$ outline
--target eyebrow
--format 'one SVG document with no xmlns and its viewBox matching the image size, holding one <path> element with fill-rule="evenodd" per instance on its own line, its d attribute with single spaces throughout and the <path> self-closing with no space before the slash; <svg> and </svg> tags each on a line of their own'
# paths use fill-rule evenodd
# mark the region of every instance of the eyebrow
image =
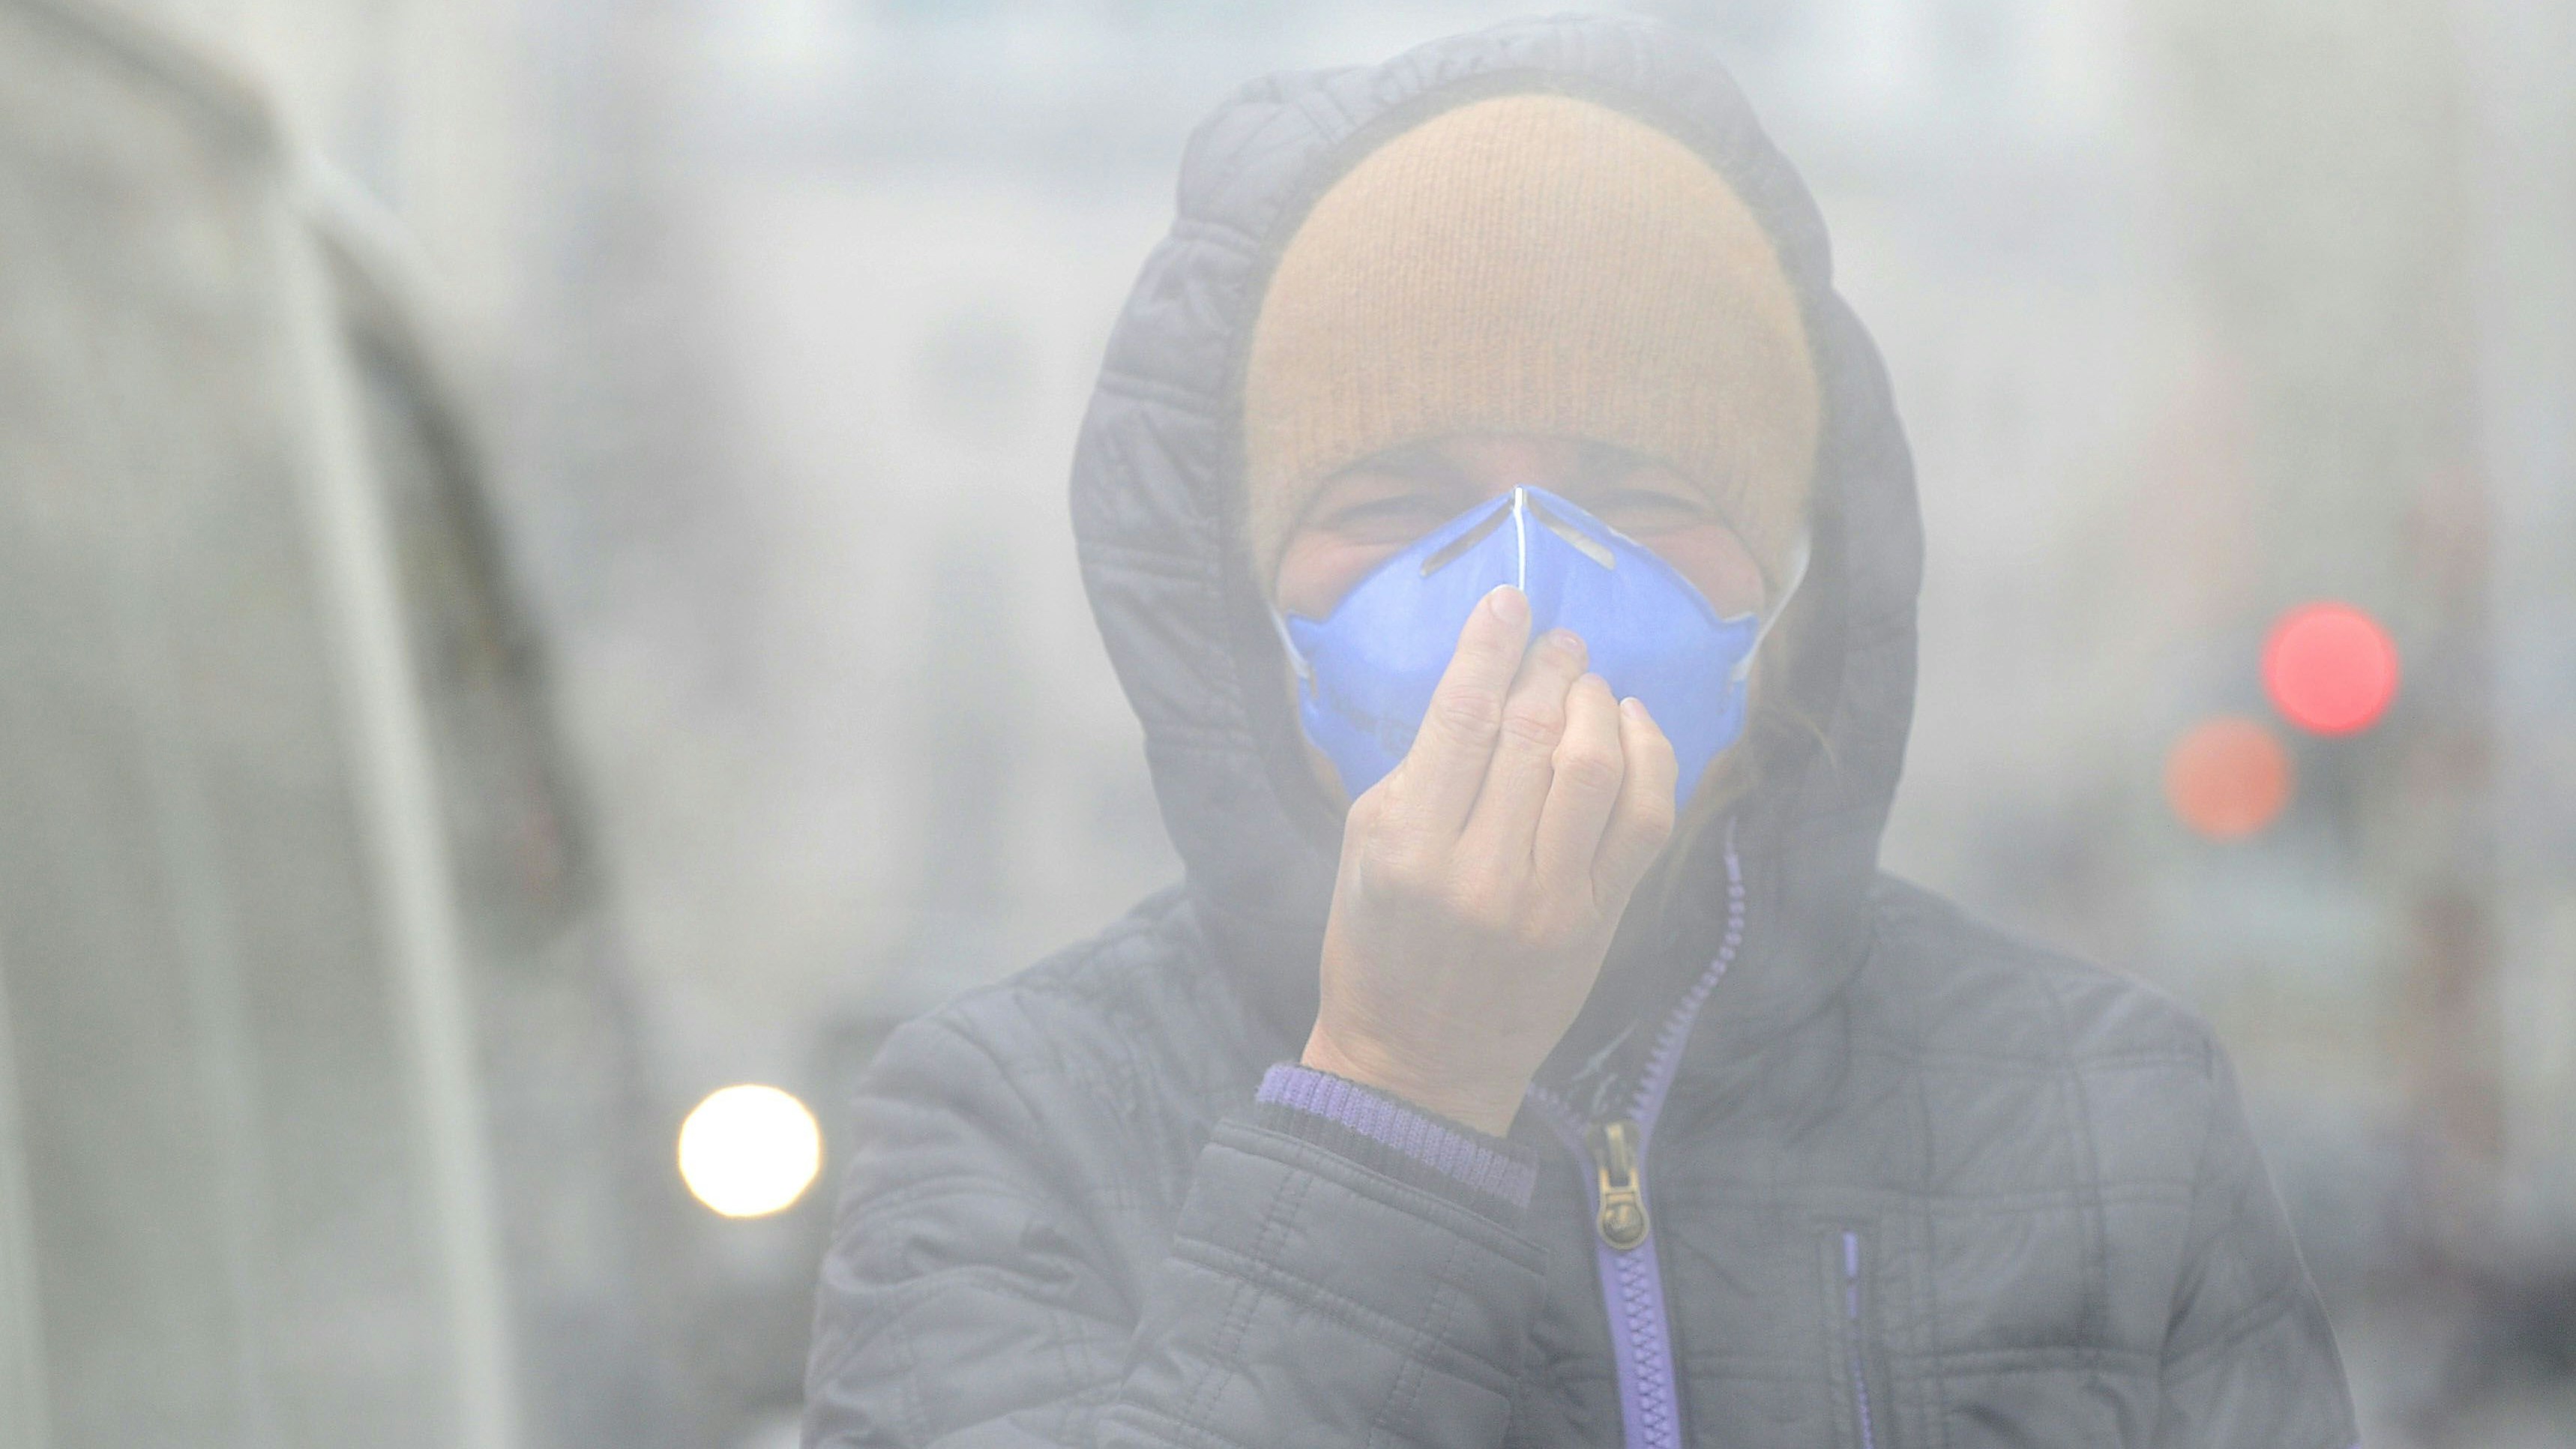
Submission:
<svg viewBox="0 0 2576 1449">
<path fill-rule="evenodd" d="M 1581 475 L 1588 481 L 1610 481 L 1649 463 L 1650 459 L 1614 444 L 1588 439 L 1576 439 Z"/>
<path fill-rule="evenodd" d="M 1373 466 L 1388 471 L 1415 476 L 1443 485 L 1462 486 L 1469 481 L 1463 468 L 1453 460 L 1442 455 L 1434 443 L 1426 441 L 1394 449 L 1354 466 Z"/>
<path fill-rule="evenodd" d="M 1466 494 L 1475 483 L 1465 466 L 1439 452 L 1437 438 L 1395 447 L 1349 466 L 1364 467 L 1411 478 L 1430 489 Z M 1557 485 L 1568 490 L 1612 483 L 1652 460 L 1617 445 L 1584 438 L 1572 438 L 1576 461 L 1572 476 Z M 1323 509 L 1333 481 L 1329 479 L 1305 503 L 1288 530 L 1292 533 L 1314 522 Z"/>
</svg>

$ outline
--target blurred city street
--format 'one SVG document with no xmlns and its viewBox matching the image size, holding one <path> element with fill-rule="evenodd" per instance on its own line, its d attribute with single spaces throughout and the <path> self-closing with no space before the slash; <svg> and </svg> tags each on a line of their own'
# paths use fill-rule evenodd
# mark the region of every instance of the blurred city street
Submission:
<svg viewBox="0 0 2576 1449">
<path fill-rule="evenodd" d="M 1066 469 L 1117 307 L 1170 218 L 1173 167 L 1194 121 L 1263 71 L 1364 61 L 1519 12 L 1480 0 L 1149 5 L 1109 0 L 125 0 L 0 0 L 0 1099 L 0 1396 L 0 1449 L 138 1442 L 203 1401 L 231 1405 L 199 1444 L 790 1445 L 852 1080 L 893 1024 L 1089 934 L 1177 876 L 1134 723 L 1084 602 L 1066 506 Z M 2508 0 L 1719 0 L 1643 5 L 1716 49 L 1819 196 L 1841 286 L 1883 346 L 1918 468 L 1928 543 L 1915 723 L 1882 863 L 2015 930 L 2146 978 L 2217 1025 L 2339 1337 L 2372 1448 L 2576 1445 L 2576 84 L 2576 6 Z M 154 1201 L 217 1204 L 202 1271 L 137 1267 L 87 1235 L 141 1148 L 89 1146 L 142 1119 L 203 1162 L 152 1177 Z M 147 67 L 275 113 L 277 144 L 186 142 Z M 172 963 L 111 992 L 82 962 L 161 950 L 121 921 L 147 856 L 166 877 Z M 236 357 L 337 349 L 344 427 Z M 225 494 L 299 446 L 381 497 Z M 237 290 L 205 280 L 320 213 L 311 262 Z M 128 378 L 98 428 L 47 433 L 56 375 Z M 145 293 L 203 351 L 145 364 L 117 298 Z M 191 1365 L 137 1409 L 113 1378 L 147 1338 Z M 164 453 L 197 502 L 78 484 L 93 457 L 153 480 Z M 713 1102 L 687 1184 L 681 1124 L 712 1092 L 749 1084 L 786 1093 Z M 172 1284 L 168 1305 L 122 1315 L 59 1304 Z M 337 343 L 285 321 L 327 291 L 349 319 Z M 306 927 L 239 925 L 275 890 Z M 148 450 L 99 441 L 141 418 L 172 430 Z M 87 168 L 170 203 L 144 221 Z M 299 643 L 235 647 L 236 614 Z M 107 721 L 142 698 L 129 763 Z M 102 1047 L 130 1011 L 162 1036 Z M 391 573 L 339 560 L 389 538 Z"/>
</svg>

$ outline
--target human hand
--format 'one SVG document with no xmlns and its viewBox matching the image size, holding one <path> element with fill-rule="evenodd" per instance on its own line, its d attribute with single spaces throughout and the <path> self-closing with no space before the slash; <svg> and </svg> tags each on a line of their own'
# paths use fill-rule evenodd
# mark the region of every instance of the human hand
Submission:
<svg viewBox="0 0 2576 1449">
<path fill-rule="evenodd" d="M 1471 614 L 1409 754 L 1350 806 L 1321 962 L 1321 1006 L 1302 1063 L 1382 1090 L 1491 1134 L 1507 1131 L 1534 1071 L 1570 1026 L 1592 987 L 1630 894 L 1673 830 L 1675 752 L 1639 701 L 1616 701 L 1604 680 L 1586 672 L 1583 641 L 1562 630 L 1528 643 L 1528 602 L 1507 585 L 1490 592 Z"/>
</svg>

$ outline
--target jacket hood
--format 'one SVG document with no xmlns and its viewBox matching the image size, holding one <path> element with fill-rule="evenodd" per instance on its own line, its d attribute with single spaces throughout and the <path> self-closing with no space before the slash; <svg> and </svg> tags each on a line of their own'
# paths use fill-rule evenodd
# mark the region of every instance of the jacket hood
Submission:
<svg viewBox="0 0 2576 1449">
<path fill-rule="evenodd" d="M 1551 90 L 1631 113 L 1689 145 L 1737 191 L 1768 231 L 1801 302 L 1824 399 L 1809 575 L 1779 626 L 1787 661 L 1746 745 L 1761 748 L 1762 777 L 1734 814 L 1748 897 L 1749 936 L 1715 1001 L 1704 1035 L 1759 1042 L 1814 1011 L 1847 980 L 1868 940 L 1865 901 L 1911 718 L 1921 542 L 1911 463 L 1875 347 L 1832 285 L 1828 239 L 1814 202 L 1717 61 L 1668 26 L 1632 18 L 1578 17 L 1515 23 L 1427 44 L 1382 65 L 1274 75 L 1243 88 L 1196 129 L 1184 154 L 1173 227 L 1149 258 L 1113 333 L 1073 463 L 1072 511 L 1087 592 L 1114 666 L 1141 721 L 1162 816 L 1187 872 L 1186 891 L 1222 965 L 1285 1038 L 1301 1036 L 1315 1009 L 1316 967 L 1342 824 L 1308 771 L 1277 641 L 1242 535 L 1241 372 L 1268 275 L 1314 200 L 1373 147 L 1446 108 L 1499 94 Z M 1682 860 L 1648 950 L 1703 963 L 1722 930 L 1725 890 L 1718 851 L 1695 850 Z"/>
</svg>

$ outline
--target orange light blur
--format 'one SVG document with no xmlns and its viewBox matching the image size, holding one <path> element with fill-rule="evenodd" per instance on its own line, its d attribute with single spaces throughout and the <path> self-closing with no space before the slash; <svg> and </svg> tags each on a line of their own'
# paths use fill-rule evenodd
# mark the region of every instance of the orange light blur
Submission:
<svg viewBox="0 0 2576 1449">
<path fill-rule="evenodd" d="M 2214 840 L 2240 839 L 2259 832 L 2277 817 L 2290 799 L 2293 784 L 2291 760 L 2274 732 L 2258 721 L 2236 715 L 2208 719 L 2179 737 L 2167 755 L 2164 784 L 2168 803 L 2187 828 Z"/>
</svg>

